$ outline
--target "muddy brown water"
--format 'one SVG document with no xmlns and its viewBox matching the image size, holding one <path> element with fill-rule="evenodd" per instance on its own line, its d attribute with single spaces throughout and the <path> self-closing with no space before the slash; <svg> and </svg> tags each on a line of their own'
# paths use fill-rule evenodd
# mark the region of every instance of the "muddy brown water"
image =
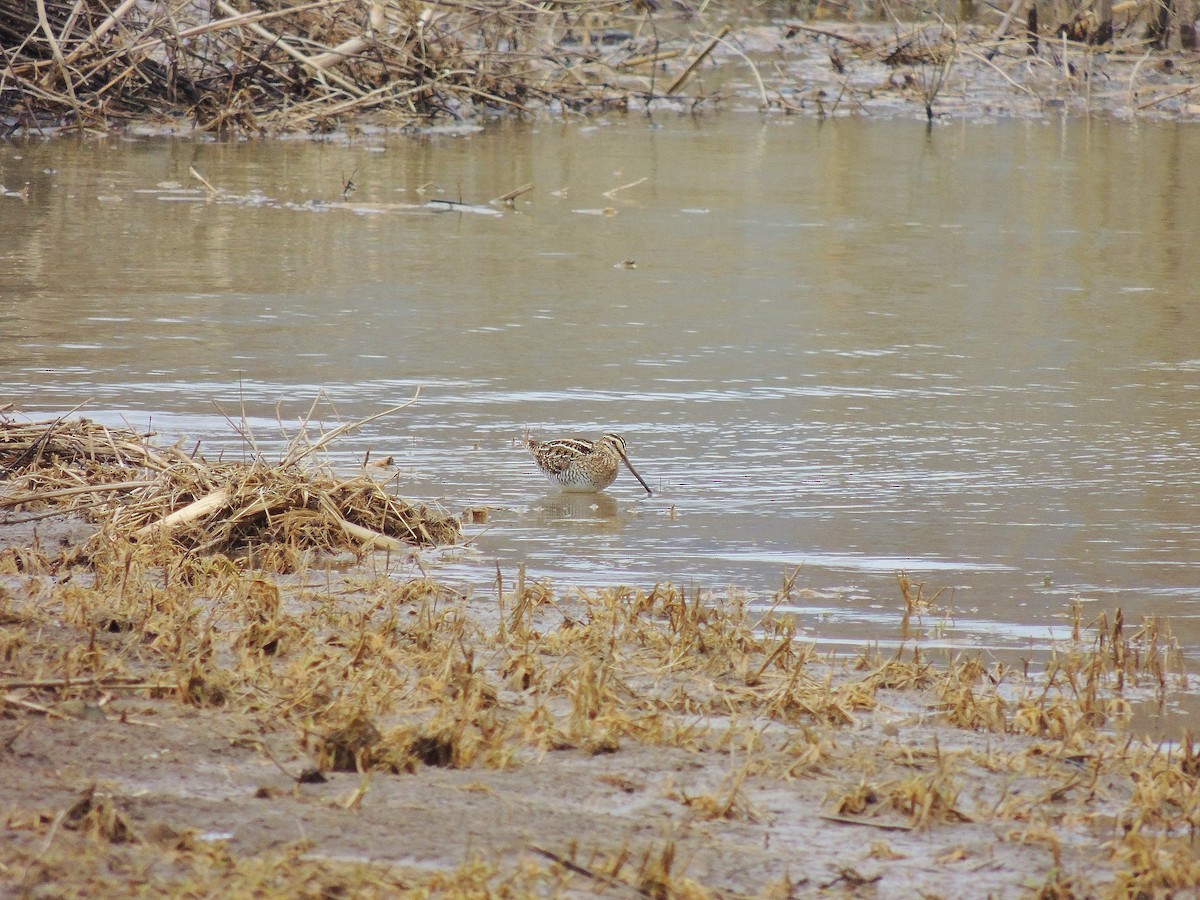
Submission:
<svg viewBox="0 0 1200 900">
<path fill-rule="evenodd" d="M 944 593 L 919 632 L 929 646 L 1035 656 L 1069 632 L 1068 610 L 1166 616 L 1194 660 L 1200 637 L 1200 182 L 1200 129 L 1179 125 L 1048 119 L 926 127 L 920 121 L 800 120 L 729 113 L 696 118 L 673 115 L 310 142 L 236 143 L 144 137 L 0 143 L 0 183 L 29 195 L 0 197 L 0 398 L 33 417 L 66 411 L 200 441 L 208 454 L 248 453 L 226 418 L 244 415 L 261 451 L 275 454 L 320 391 L 325 422 L 368 416 L 421 390 L 420 402 L 337 444 L 335 463 L 393 455 L 399 492 L 450 508 L 489 507 L 489 521 L 467 527 L 473 549 L 424 559 L 426 568 L 479 591 L 492 590 L 496 566 L 562 587 L 671 580 L 718 590 L 742 588 L 764 602 L 799 565 L 793 610 L 806 634 L 835 646 L 899 641 L 897 571 Z M 517 442 L 526 430 L 539 438 L 618 431 L 656 494 L 648 499 L 628 473 L 598 498 L 551 492 Z M 487 201 L 532 182 L 511 208 Z M 219 191 L 208 195 L 191 168 Z"/>
</svg>

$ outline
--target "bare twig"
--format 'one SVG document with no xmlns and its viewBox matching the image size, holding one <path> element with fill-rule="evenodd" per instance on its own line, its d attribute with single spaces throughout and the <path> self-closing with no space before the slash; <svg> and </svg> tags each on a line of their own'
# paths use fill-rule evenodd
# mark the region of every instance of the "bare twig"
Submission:
<svg viewBox="0 0 1200 900">
<path fill-rule="evenodd" d="M 702 63 L 727 34 L 733 29 L 729 24 L 723 26 L 704 48 L 666 90 L 666 96 L 674 95 L 691 77 L 696 68 Z"/>
<path fill-rule="evenodd" d="M 79 44 L 65 59 L 65 64 L 70 65 L 98 44 L 101 38 L 110 30 L 137 4 L 139 0 L 124 0 L 104 21 L 93 30 L 86 40 Z M 39 5 L 42 5 L 42 0 L 39 0 Z"/>
<path fill-rule="evenodd" d="M 58 66 L 73 107 L 77 123 L 81 119 L 81 107 L 75 92 L 68 64 L 62 53 L 60 46 L 49 24 L 44 0 L 36 0 L 38 18 L 40 27 L 45 35 L 53 56 Z"/>
<path fill-rule="evenodd" d="M 525 193 L 532 191 L 535 186 L 532 182 L 520 186 L 492 200 L 493 203 L 510 203 L 518 197 Z"/>
</svg>

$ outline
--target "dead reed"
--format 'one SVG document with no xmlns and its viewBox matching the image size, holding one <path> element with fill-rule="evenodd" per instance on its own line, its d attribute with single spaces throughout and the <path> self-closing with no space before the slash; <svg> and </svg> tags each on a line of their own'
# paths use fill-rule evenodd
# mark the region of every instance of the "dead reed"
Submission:
<svg viewBox="0 0 1200 900">
<path fill-rule="evenodd" d="M 372 114 L 389 126 L 423 123 L 436 118 L 460 119 L 491 110 L 520 111 L 552 101 L 576 108 L 619 102 L 624 94 L 600 51 L 601 37 L 618 29 L 630 41 L 645 25 L 647 12 L 633 5 L 605 0 L 560 4 L 526 5 L 484 0 L 437 5 L 401 0 L 262 0 L 217 0 L 209 5 L 180 0 L 159 3 L 40 0 L 35 3 L 5 4 L 0 11 L 0 46 L 5 48 L 0 112 L 14 114 L 27 125 L 69 117 L 80 128 L 122 121 L 187 117 L 200 129 L 250 135 L 292 130 L 327 131 L 346 119 Z"/>
<path fill-rule="evenodd" d="M 161 448 L 130 429 L 112 429 L 84 419 L 58 419 L 32 423 L 0 418 L 0 508 L 33 513 L 24 519 L 36 518 L 47 507 L 81 513 L 99 525 L 100 533 L 79 553 L 98 554 L 121 542 L 163 547 L 177 563 L 181 555 L 194 568 L 198 560 L 219 555 L 254 561 L 259 566 L 281 571 L 296 569 L 304 553 L 334 554 L 347 551 L 360 555 L 372 549 L 399 550 L 409 546 L 451 543 L 459 538 L 459 523 L 454 517 L 400 500 L 366 473 L 345 479 L 310 463 L 313 455 L 337 436 L 364 423 L 350 423 L 322 436 L 313 446 L 302 429 L 277 464 L 265 461 L 257 453 L 250 462 L 209 462 L 197 453 L 185 453 L 179 444 Z"/>
<path fill-rule="evenodd" d="M 677 108 L 728 97 L 724 78 L 716 89 L 703 85 L 704 71 L 715 66 L 745 65 L 763 108 L 823 114 L 920 104 L 928 118 L 994 101 L 1000 91 L 1014 93 L 1035 107 L 1068 99 L 1131 106 L 1136 112 L 1184 111 L 1195 105 L 1194 84 L 1177 85 L 1141 63 L 1149 51 L 1164 52 L 1173 33 L 1185 51 L 1196 47 L 1193 0 L 1173 4 L 1056 2 L 1039 9 L 1014 3 L 1003 8 L 962 2 L 952 16 L 942 3 L 812 0 L 807 22 L 765 21 L 758 4 L 659 4 L 650 0 L 575 0 L 569 3 L 516 4 L 497 0 L 462 0 L 439 4 L 405 0 L 235 0 L 102 3 L 98 0 L 41 0 L 0 5 L 0 121 L 9 132 L 58 128 L 101 129 L 135 123 L 179 125 L 235 136 L 354 131 L 360 124 L 392 128 L 547 110 L 558 113 L 635 107 L 670 98 Z M 1129 84 L 1119 93 L 1092 87 L 1097 74 Z M 788 65 L 795 48 L 806 58 L 798 69 Z M 1161 87 L 1152 94 L 1134 92 L 1137 85 Z M 828 61 L 825 79 L 815 74 Z M 968 83 L 978 96 L 968 101 Z"/>
</svg>

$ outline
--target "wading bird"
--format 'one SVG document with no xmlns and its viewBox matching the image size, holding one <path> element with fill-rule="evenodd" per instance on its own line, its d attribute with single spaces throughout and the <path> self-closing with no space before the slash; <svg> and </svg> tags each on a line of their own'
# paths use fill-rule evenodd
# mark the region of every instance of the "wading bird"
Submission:
<svg viewBox="0 0 1200 900">
<path fill-rule="evenodd" d="M 596 492 L 604 490 L 615 480 L 619 470 L 619 464 L 623 463 L 641 484 L 649 495 L 653 492 L 631 464 L 626 454 L 626 441 L 619 435 L 608 433 L 595 441 L 573 438 L 545 441 L 527 440 L 525 444 L 535 460 L 539 469 L 552 483 L 569 492 Z"/>
</svg>

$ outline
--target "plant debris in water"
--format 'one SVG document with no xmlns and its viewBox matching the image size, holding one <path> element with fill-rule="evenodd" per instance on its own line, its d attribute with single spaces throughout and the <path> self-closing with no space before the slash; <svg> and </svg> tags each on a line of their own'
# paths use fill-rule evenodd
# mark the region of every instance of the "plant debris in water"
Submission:
<svg viewBox="0 0 1200 900">
<path fill-rule="evenodd" d="M 322 436 L 315 445 L 305 443 L 303 430 L 277 462 L 211 462 L 176 445 L 162 448 L 129 429 L 112 429 L 85 419 L 59 419 L 28 423 L 0 417 L 0 476 L 5 486 L 0 509 L 35 511 L 49 504 L 82 512 L 101 526 L 107 541 L 124 540 L 146 545 L 170 544 L 169 553 L 200 557 L 222 554 L 284 571 L 295 567 L 305 552 L 331 554 L 452 543 L 460 537 L 458 519 L 397 498 L 366 473 L 344 479 L 318 467 L 305 465 L 317 450 L 360 423 L 351 423 Z"/>
</svg>

